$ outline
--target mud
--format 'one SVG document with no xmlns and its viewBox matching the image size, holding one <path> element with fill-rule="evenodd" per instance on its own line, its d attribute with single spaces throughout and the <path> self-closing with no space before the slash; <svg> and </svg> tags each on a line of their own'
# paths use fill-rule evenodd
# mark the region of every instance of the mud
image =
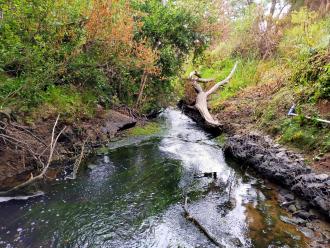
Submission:
<svg viewBox="0 0 330 248">
<path fill-rule="evenodd" d="M 108 142 L 120 131 L 132 127 L 137 123 L 136 119 L 114 110 L 103 110 L 94 117 L 96 118 L 81 120 L 71 123 L 67 123 L 60 120 L 56 132 L 65 126 L 67 127 L 58 140 L 54 157 L 51 166 L 48 171 L 46 180 L 52 180 L 58 177 L 62 173 L 62 169 L 73 165 L 75 159 L 80 152 L 83 143 L 87 140 L 86 148 L 91 149 Z M 0 191 L 8 189 L 26 180 L 32 175 L 37 175 L 40 169 L 33 158 L 26 149 L 21 147 L 16 144 L 8 142 L 2 139 L 0 142 Z M 17 123 L 13 121 L 8 123 L 2 122 L 6 133 L 17 140 L 23 142 L 24 147 L 29 147 L 37 154 L 41 154 L 50 142 L 51 134 L 55 118 L 40 119 L 32 125 L 21 123 Z"/>
</svg>

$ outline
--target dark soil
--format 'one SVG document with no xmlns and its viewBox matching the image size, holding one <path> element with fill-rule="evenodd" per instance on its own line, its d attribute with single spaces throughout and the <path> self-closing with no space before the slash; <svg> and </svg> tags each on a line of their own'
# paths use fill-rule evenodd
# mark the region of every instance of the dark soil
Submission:
<svg viewBox="0 0 330 248">
<path fill-rule="evenodd" d="M 28 125 L 6 120 L 1 120 L 2 126 L 1 133 L 13 137 L 10 141 L 0 138 L 0 191 L 6 190 L 26 180 L 33 175 L 35 176 L 39 174 L 41 169 L 36 160 L 31 154 L 33 153 L 44 156 L 48 156 L 47 151 L 47 147 L 50 142 L 52 130 L 56 117 L 39 120 L 32 125 Z M 60 119 L 56 130 L 57 132 L 65 126 L 67 127 L 58 141 L 52 164 L 46 176 L 46 180 L 51 180 L 57 177 L 61 172 L 61 167 L 72 166 L 76 158 L 81 151 L 82 144 L 87 140 L 86 148 L 91 149 L 109 141 L 120 131 L 132 127 L 137 123 L 135 119 L 117 111 L 111 110 L 100 110 L 94 118 L 76 121 L 75 123 L 65 123 Z"/>
</svg>

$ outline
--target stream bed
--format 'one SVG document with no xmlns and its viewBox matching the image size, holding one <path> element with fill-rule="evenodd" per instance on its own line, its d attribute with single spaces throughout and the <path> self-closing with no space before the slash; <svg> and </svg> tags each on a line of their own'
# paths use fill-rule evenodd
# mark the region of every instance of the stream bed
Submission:
<svg viewBox="0 0 330 248">
<path fill-rule="evenodd" d="M 41 189 L 45 194 L 26 200 L 13 200 L 0 203 L 0 247 L 78 247 L 204 247 L 216 247 L 196 226 L 184 217 L 183 204 L 186 195 L 188 199 L 188 207 L 191 214 L 225 247 L 308 247 L 309 240 L 293 226 L 280 221 L 280 217 L 288 214 L 278 206 L 275 190 L 261 179 L 246 171 L 245 167 L 229 158 L 225 158 L 219 144 L 187 117 L 182 114 L 178 110 L 168 109 L 158 118 L 163 131 L 156 135 L 123 138 L 119 141 L 110 143 L 105 153 L 89 158 L 76 180 L 58 181 Z M 217 178 L 203 177 L 204 173 L 217 172 Z"/>
</svg>

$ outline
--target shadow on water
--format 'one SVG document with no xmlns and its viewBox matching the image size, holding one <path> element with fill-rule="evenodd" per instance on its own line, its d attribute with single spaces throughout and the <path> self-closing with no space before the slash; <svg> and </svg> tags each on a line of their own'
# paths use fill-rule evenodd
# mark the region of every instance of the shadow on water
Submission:
<svg viewBox="0 0 330 248">
<path fill-rule="evenodd" d="M 302 247 L 306 240 L 291 226 L 280 221 L 278 215 L 283 214 L 274 199 L 273 191 L 268 189 L 260 179 L 245 173 L 238 164 L 230 160 L 225 161 L 220 147 L 213 141 L 190 120 L 177 110 L 167 110 L 161 118 L 161 122 L 167 128 L 164 133 L 148 137 L 130 138 L 110 144 L 105 155 L 90 158 L 87 167 L 81 171 L 79 177 L 73 181 L 62 181 L 49 186 L 44 186 L 45 195 L 24 201 L 9 201 L 0 204 L 0 247 L 181 247 L 213 247 L 212 243 L 191 223 L 184 218 L 182 207 L 183 195 L 189 195 L 189 211 L 226 247 L 261 247 L 290 245 L 290 247 Z M 217 172 L 217 179 L 195 177 L 206 172 Z"/>
</svg>

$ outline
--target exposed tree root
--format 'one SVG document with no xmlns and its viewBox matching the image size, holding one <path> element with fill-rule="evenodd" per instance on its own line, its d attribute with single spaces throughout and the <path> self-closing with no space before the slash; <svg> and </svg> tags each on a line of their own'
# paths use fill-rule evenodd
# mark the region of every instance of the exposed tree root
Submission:
<svg viewBox="0 0 330 248">
<path fill-rule="evenodd" d="M 51 140 L 49 145 L 44 149 L 42 153 L 38 154 L 30 148 L 28 144 L 9 135 L 6 135 L 4 131 L 0 133 L 0 138 L 2 138 L 6 143 L 6 141 L 12 143 L 16 146 L 20 147 L 23 150 L 27 150 L 32 156 L 35 160 L 36 163 L 41 166 L 42 169 L 40 174 L 34 177 L 32 173 L 31 172 L 31 177 L 26 181 L 6 191 L 0 192 L 0 195 L 6 195 L 10 193 L 14 192 L 25 187 L 34 183 L 44 178 L 45 175 L 52 161 L 53 156 L 56 146 L 58 140 L 61 134 L 62 134 L 66 127 L 64 127 L 56 136 L 55 131 L 56 127 L 58 123 L 59 117 L 59 115 L 58 115 L 52 129 Z M 42 158 L 47 149 L 48 151 L 49 149 L 49 153 L 46 160 L 44 162 Z M 1 128 L 5 131 L 5 126 Z"/>
</svg>

